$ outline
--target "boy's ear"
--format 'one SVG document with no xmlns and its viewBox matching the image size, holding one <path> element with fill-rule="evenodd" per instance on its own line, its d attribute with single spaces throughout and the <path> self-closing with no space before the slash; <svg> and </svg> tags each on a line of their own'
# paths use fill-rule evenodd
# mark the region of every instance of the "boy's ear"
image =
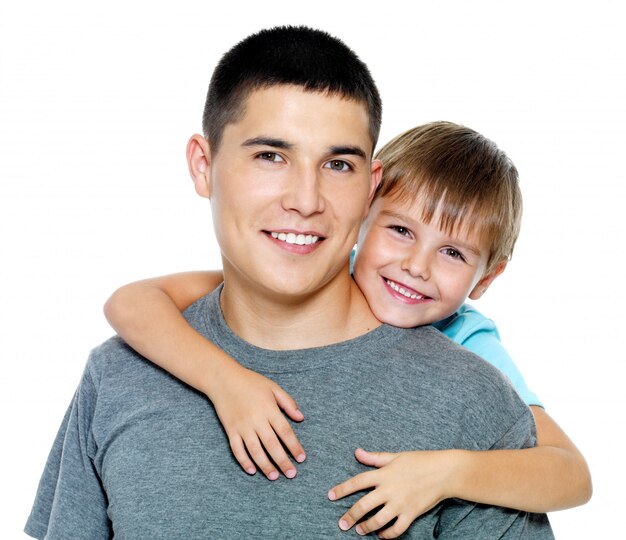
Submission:
<svg viewBox="0 0 626 540">
<path fill-rule="evenodd" d="M 210 198 L 211 193 L 210 186 L 210 148 L 208 142 L 203 136 L 196 134 L 191 137 L 187 145 L 186 153 L 189 172 L 194 183 L 197 194 L 203 197 Z"/>
<path fill-rule="evenodd" d="M 382 165 L 381 161 L 376 159 L 372 161 L 371 165 L 370 180 L 370 190 L 368 196 L 368 204 L 367 209 L 363 217 L 364 220 L 368 213 L 377 188 L 381 181 L 382 177 Z"/>
<path fill-rule="evenodd" d="M 507 265 L 508 261 L 504 260 L 499 262 L 493 270 L 487 274 L 485 274 L 472 290 L 469 295 L 469 299 L 475 300 L 479 299 L 486 291 L 494 280 L 504 271 Z"/>
</svg>

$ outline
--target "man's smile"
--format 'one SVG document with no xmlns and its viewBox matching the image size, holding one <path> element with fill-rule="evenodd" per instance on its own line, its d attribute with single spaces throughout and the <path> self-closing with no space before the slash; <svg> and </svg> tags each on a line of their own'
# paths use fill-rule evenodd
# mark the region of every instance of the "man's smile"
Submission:
<svg viewBox="0 0 626 540">
<path fill-rule="evenodd" d="M 324 239 L 319 237 L 321 236 L 305 233 L 283 232 L 278 232 L 272 231 L 270 233 L 271 237 L 280 241 L 285 242 L 288 244 L 305 245 L 314 244 Z"/>
</svg>

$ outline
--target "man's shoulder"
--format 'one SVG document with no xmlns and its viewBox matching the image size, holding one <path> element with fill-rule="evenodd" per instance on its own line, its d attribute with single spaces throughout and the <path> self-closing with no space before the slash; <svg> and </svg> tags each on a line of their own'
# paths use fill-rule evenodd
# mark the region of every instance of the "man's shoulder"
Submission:
<svg viewBox="0 0 626 540">
<path fill-rule="evenodd" d="M 451 404 L 458 403 L 460 408 L 450 406 L 450 410 L 455 410 L 463 429 L 478 446 L 487 441 L 494 444 L 505 435 L 505 431 L 512 430 L 522 438 L 526 434 L 531 436 L 523 446 L 534 443 L 534 432 L 532 414 L 504 374 L 480 357 L 449 339 L 432 327 L 422 327 L 406 331 L 398 346 L 401 354 L 405 356 L 413 372 L 411 376 L 424 378 L 432 382 L 430 389 L 431 395 L 438 395 L 441 400 Z M 473 438 L 476 434 L 481 434 L 479 438 Z"/>
<path fill-rule="evenodd" d="M 116 335 L 108 339 L 90 351 L 85 369 L 93 381 L 98 381 L 103 377 L 110 373 L 121 373 L 129 369 L 137 367 L 137 359 L 144 359 L 120 337 Z"/>
<path fill-rule="evenodd" d="M 488 377 L 506 381 L 501 372 L 478 355 L 451 339 L 432 326 L 423 326 L 415 328 L 407 329 L 404 333 L 403 343 L 399 346 L 416 355 L 436 363 L 444 363 L 449 368 L 454 368 L 475 373 L 483 373 Z"/>
</svg>

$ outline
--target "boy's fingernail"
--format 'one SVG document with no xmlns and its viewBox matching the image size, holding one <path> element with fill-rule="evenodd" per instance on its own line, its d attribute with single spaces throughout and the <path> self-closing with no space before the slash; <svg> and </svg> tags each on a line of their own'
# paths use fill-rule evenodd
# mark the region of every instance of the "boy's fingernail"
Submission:
<svg viewBox="0 0 626 540">
<path fill-rule="evenodd" d="M 251 475 L 255 474 L 256 473 L 256 469 L 252 467 L 251 467 L 247 469 L 246 468 L 246 472 Z"/>
<path fill-rule="evenodd" d="M 276 480 L 279 476 L 279 475 L 276 471 L 272 471 L 268 476 L 269 479 L 272 480 Z"/>
<path fill-rule="evenodd" d="M 336 495 L 334 491 L 332 490 L 331 489 L 328 493 L 328 499 L 332 501 L 336 500 Z"/>
<path fill-rule="evenodd" d="M 356 534 L 362 535 L 364 534 L 363 530 L 360 525 L 357 525 L 355 529 L 355 531 L 358 533 Z"/>
<path fill-rule="evenodd" d="M 342 518 L 339 522 L 339 527 L 340 529 L 345 531 L 349 529 L 349 526 L 347 522 L 343 519 Z"/>
<path fill-rule="evenodd" d="M 296 470 L 294 469 L 290 469 L 285 472 L 285 476 L 290 479 L 295 477 L 296 475 Z"/>
<path fill-rule="evenodd" d="M 300 462 L 299 463 L 303 462 L 306 458 L 306 455 L 303 453 L 296 457 L 296 461 Z"/>
</svg>

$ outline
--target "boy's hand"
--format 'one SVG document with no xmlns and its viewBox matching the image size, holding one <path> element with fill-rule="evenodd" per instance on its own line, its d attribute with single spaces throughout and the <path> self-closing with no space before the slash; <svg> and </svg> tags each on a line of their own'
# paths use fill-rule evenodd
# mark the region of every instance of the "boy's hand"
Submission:
<svg viewBox="0 0 626 540">
<path fill-rule="evenodd" d="M 452 470 L 452 451 L 416 451 L 396 453 L 376 452 L 367 452 L 362 449 L 356 449 L 355 456 L 361 463 L 378 468 L 355 476 L 331 489 L 328 494 L 329 500 L 337 500 L 358 491 L 371 489 L 340 518 L 339 527 L 343 530 L 348 530 L 357 522 L 356 531 L 361 536 L 377 530 L 379 538 L 395 538 L 403 533 L 416 518 L 450 495 L 444 491 Z M 378 507 L 382 507 L 373 516 L 363 522 L 358 523 L 366 514 Z M 398 518 L 392 526 L 385 528 L 394 518 Z"/>
<path fill-rule="evenodd" d="M 284 448 L 299 462 L 305 461 L 305 453 L 283 412 L 294 421 L 302 421 L 304 417 L 293 398 L 278 385 L 269 379 L 238 364 L 233 366 L 208 397 L 212 402 L 229 439 L 231 450 L 242 468 L 249 474 L 255 474 L 257 465 L 271 481 L 280 477 L 274 462 L 286 477 L 293 478 L 296 474 L 296 470 Z"/>
</svg>

